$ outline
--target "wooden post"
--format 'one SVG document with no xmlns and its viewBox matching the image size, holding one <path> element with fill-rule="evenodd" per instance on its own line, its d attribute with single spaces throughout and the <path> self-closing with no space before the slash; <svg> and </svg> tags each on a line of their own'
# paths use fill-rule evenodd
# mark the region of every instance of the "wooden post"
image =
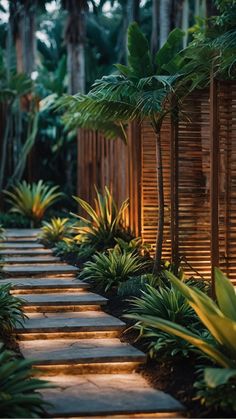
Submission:
<svg viewBox="0 0 236 419">
<path fill-rule="evenodd" d="M 131 230 L 136 236 L 140 236 L 141 232 L 141 127 L 140 123 L 135 121 L 129 124 L 128 131 L 128 141 L 129 181 L 130 213 L 130 226 Z"/>
<path fill-rule="evenodd" d="M 178 239 L 179 221 L 179 214 L 178 183 L 178 162 L 179 158 L 178 153 L 178 122 L 177 118 L 171 117 L 171 122 L 170 120 L 171 126 L 171 251 L 172 261 L 177 267 L 179 262 L 179 243 Z"/>
<path fill-rule="evenodd" d="M 218 109 L 217 105 L 218 95 L 218 83 L 212 76 L 210 87 L 210 206 L 211 228 L 211 269 L 212 291 L 212 297 L 215 298 L 215 283 L 214 268 L 219 266 L 219 198 L 219 147 L 218 124 Z"/>
</svg>

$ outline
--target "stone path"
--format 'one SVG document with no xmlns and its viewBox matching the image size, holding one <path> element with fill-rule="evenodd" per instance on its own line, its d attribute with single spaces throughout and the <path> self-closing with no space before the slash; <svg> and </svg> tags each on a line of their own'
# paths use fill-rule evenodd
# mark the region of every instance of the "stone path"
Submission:
<svg viewBox="0 0 236 419">
<path fill-rule="evenodd" d="M 122 321 L 102 311 L 102 307 L 108 302 L 105 298 L 89 291 L 89 285 L 76 279 L 77 269 L 62 262 L 36 241 L 38 230 L 7 230 L 7 238 L 0 250 L 0 255 L 5 258 L 4 272 L 6 278 L 1 283 L 12 283 L 12 292 L 21 296 L 24 300 L 24 308 L 28 317 L 23 328 L 19 326 L 16 331 L 21 351 L 26 359 L 32 358 L 44 377 L 57 387 L 43 391 L 44 399 L 52 403 L 47 412 L 49 417 L 104 418 L 114 418 L 177 417 L 185 410 L 180 403 L 169 395 L 151 388 L 145 380 L 135 372 L 136 368 L 145 362 L 145 354 L 128 344 L 121 342 L 119 338 L 125 325 Z"/>
</svg>

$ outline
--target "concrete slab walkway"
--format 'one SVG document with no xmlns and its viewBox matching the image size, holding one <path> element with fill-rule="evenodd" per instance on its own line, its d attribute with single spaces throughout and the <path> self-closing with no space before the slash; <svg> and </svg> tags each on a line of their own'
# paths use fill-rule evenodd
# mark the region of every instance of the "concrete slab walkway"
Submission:
<svg viewBox="0 0 236 419">
<path fill-rule="evenodd" d="M 125 327 L 122 321 L 101 311 L 107 300 L 103 297 L 89 291 L 89 285 L 76 279 L 77 269 L 54 258 L 51 251 L 37 243 L 37 230 L 23 230 L 7 230 L 7 238 L 0 250 L 1 257 L 6 257 L 4 268 L 5 278 L 0 283 L 12 283 L 12 293 L 20 294 L 23 299 L 28 318 L 23 327 L 19 326 L 16 331 L 21 351 L 26 359 L 32 358 L 44 377 L 57 387 L 42 391 L 45 400 L 52 403 L 47 412 L 49 417 L 108 418 L 161 417 L 179 417 L 185 409 L 179 402 L 169 395 L 151 388 L 145 380 L 134 371 L 145 361 L 145 354 L 128 344 L 120 342 L 119 337 Z"/>
</svg>

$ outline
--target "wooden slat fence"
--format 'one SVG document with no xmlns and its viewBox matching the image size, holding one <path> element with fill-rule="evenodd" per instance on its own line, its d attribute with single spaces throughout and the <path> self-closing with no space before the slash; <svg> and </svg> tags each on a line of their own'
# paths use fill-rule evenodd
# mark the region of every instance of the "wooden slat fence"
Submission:
<svg viewBox="0 0 236 419">
<path fill-rule="evenodd" d="M 217 264 L 232 278 L 236 280 L 236 83 L 214 81 L 213 88 L 195 92 L 186 98 L 180 109 L 178 122 L 167 118 L 162 127 L 161 136 L 163 153 L 165 208 L 165 218 L 163 258 L 174 261 L 182 259 L 185 270 L 188 274 L 210 278 L 212 274 L 212 263 Z M 145 121 L 142 125 L 137 123 L 130 126 L 128 130 L 128 146 L 124 145 L 121 140 L 111 141 L 106 140 L 99 134 L 84 130 L 80 131 L 78 143 L 78 194 L 92 203 L 94 196 L 93 183 L 101 190 L 105 184 L 111 188 L 117 201 L 121 203 L 126 197 L 130 197 L 130 210 L 126 217 L 126 223 L 136 235 L 141 235 L 144 242 L 150 243 L 154 250 L 156 236 L 158 207 L 156 167 L 155 137 L 149 121 Z"/>
</svg>

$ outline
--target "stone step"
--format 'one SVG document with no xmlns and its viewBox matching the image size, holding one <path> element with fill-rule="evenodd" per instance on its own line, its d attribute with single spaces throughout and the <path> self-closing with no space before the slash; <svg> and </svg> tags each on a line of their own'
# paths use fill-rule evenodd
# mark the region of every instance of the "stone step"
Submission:
<svg viewBox="0 0 236 419">
<path fill-rule="evenodd" d="M 5 246 L 3 251 L 0 246 L 0 256 L 23 256 L 42 256 L 47 255 L 49 256 L 53 254 L 52 250 L 50 249 L 43 248 L 41 249 L 22 249 L 24 250 L 18 249 L 6 249 Z"/>
<path fill-rule="evenodd" d="M 2 243 L 1 244 L 1 250 L 8 249 L 44 249 L 44 247 L 42 244 L 35 242 L 28 242 L 24 243 L 14 242 L 4 242 Z"/>
<path fill-rule="evenodd" d="M 45 370 L 51 374 L 57 371 L 69 372 L 73 374 L 78 373 L 108 373 L 119 371 L 133 371 L 140 363 L 145 361 L 146 357 L 145 354 L 128 344 L 120 342 L 120 340 L 112 338 L 108 339 L 70 339 L 66 339 L 42 340 L 20 341 L 20 349 L 23 355 L 26 359 L 30 358 L 35 359 L 34 364 Z"/>
<path fill-rule="evenodd" d="M 5 265 L 2 270 L 5 274 L 12 276 L 16 275 L 19 276 L 46 274 L 71 274 L 79 271 L 76 267 L 65 264 L 45 265 L 40 264 L 42 265 L 35 266 L 25 265 L 26 266 L 20 265 L 15 265 L 13 266 Z"/>
<path fill-rule="evenodd" d="M 22 257 L 24 256 L 5 257 L 4 260 L 4 264 L 17 264 L 15 265 L 22 264 L 37 264 L 53 264 L 59 262 L 61 263 L 61 261 L 59 257 L 50 256 L 46 255 L 47 256 L 41 255 L 43 256 L 28 256 Z"/>
<path fill-rule="evenodd" d="M 29 237 L 27 238 L 34 237 L 38 237 L 36 236 L 40 233 L 40 229 L 20 229 L 16 228 L 18 229 L 6 229 L 5 232 L 5 236 L 8 237 Z"/>
<path fill-rule="evenodd" d="M 17 244 L 24 243 L 35 243 L 37 241 L 37 237 L 5 237 L 5 243 L 14 243 L 12 244 L 17 243 Z"/>
<path fill-rule="evenodd" d="M 0 279 L 0 285 L 11 283 L 14 295 L 16 293 L 33 292 L 31 291 L 42 292 L 47 293 L 53 290 L 53 291 L 64 292 L 69 289 L 74 290 L 82 289 L 86 289 L 91 288 L 89 284 L 79 280 L 75 278 L 65 277 L 66 278 L 61 277 L 57 278 L 26 278 L 21 277 L 17 278 Z"/>
<path fill-rule="evenodd" d="M 90 292 L 84 291 L 79 291 L 71 292 L 67 291 L 67 292 L 60 293 L 56 292 L 52 293 L 45 293 L 21 294 L 21 297 L 24 302 L 24 307 L 28 311 L 37 311 L 38 308 L 45 311 L 48 307 L 53 307 L 57 310 L 61 307 L 65 307 L 69 309 L 72 306 L 74 310 L 78 309 L 82 306 L 91 307 L 95 306 L 99 306 L 103 305 L 107 303 L 107 299 L 99 295 Z M 82 307 L 83 311 L 86 309 Z"/>
<path fill-rule="evenodd" d="M 41 391 L 45 401 L 53 404 L 46 410 L 50 417 L 91 417 L 100 415 L 111 419 L 115 415 L 125 415 L 140 414 L 143 419 L 145 414 L 154 414 L 159 413 L 159 417 L 163 417 L 169 413 L 177 414 L 184 411 L 184 406 L 171 396 L 161 391 L 153 389 L 150 387 L 144 378 L 137 374 L 85 374 L 79 375 L 61 374 L 57 376 L 50 376 L 42 377 L 58 387 Z"/>
<path fill-rule="evenodd" d="M 88 310 L 90 311 L 75 312 L 71 311 L 54 313 L 49 312 L 41 313 L 27 313 L 27 318 L 25 321 L 24 326 L 18 325 L 16 328 L 16 333 L 18 334 L 18 338 L 22 340 L 44 339 L 73 338 L 73 337 L 80 338 L 94 338 L 117 337 L 125 327 L 125 323 L 118 319 L 101 311 L 96 311 Z"/>
</svg>

